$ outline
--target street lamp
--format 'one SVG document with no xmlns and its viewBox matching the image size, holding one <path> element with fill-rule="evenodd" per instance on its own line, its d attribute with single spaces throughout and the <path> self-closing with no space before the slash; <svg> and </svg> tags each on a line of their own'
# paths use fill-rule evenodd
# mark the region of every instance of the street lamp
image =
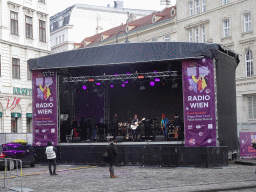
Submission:
<svg viewBox="0 0 256 192">
<path fill-rule="evenodd" d="M 126 31 L 119 31 L 116 36 L 116 43 L 118 43 L 118 35 L 120 32 L 124 32 L 126 34 L 126 38 L 125 43 L 129 43 L 128 37 Z"/>
</svg>

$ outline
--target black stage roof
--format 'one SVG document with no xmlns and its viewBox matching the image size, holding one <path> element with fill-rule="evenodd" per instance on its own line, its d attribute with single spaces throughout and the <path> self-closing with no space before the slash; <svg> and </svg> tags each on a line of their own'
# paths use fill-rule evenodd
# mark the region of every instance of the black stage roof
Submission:
<svg viewBox="0 0 256 192">
<path fill-rule="evenodd" d="M 29 64 L 30 70 L 42 70 L 44 69 L 80 67 L 105 65 L 131 63 L 137 63 L 154 62 L 174 60 L 180 60 L 184 59 L 205 57 L 212 58 L 217 58 L 217 51 L 225 52 L 236 59 L 238 65 L 239 61 L 238 56 L 232 52 L 226 51 L 222 49 L 220 45 L 216 44 L 203 43 L 185 42 L 148 42 L 146 43 L 133 43 L 117 44 L 102 46 L 87 48 L 73 50 L 50 55 L 34 59 L 30 59 L 28 62 Z"/>
</svg>

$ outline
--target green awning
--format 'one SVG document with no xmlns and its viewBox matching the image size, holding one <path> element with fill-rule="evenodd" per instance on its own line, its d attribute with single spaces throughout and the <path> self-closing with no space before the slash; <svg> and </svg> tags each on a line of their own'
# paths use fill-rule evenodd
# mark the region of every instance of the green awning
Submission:
<svg viewBox="0 0 256 192">
<path fill-rule="evenodd" d="M 27 113 L 26 116 L 28 118 L 32 118 L 32 113 Z"/>
<path fill-rule="evenodd" d="M 17 117 L 17 118 L 21 117 L 21 113 L 11 113 L 11 117 Z"/>
<path fill-rule="evenodd" d="M 2 117 L 2 112 L 0 112 L 0 117 Z"/>
</svg>

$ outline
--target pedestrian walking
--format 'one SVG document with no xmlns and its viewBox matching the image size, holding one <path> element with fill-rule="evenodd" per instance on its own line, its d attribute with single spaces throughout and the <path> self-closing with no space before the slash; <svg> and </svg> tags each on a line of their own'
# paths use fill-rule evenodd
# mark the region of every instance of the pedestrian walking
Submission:
<svg viewBox="0 0 256 192">
<path fill-rule="evenodd" d="M 56 149 L 53 145 L 52 147 L 52 142 L 49 141 L 47 145 L 49 146 L 46 149 L 45 153 L 47 156 L 48 163 L 50 175 L 59 175 L 57 174 L 56 173 Z M 53 165 L 53 170 L 52 172 L 51 165 Z"/>
<path fill-rule="evenodd" d="M 111 141 L 110 145 L 107 147 L 108 159 L 107 157 L 108 162 L 106 163 L 109 163 L 109 167 L 110 177 L 113 178 L 117 177 L 114 173 L 114 165 L 116 161 L 116 159 L 118 152 L 116 146 L 117 142 L 115 141 Z"/>
</svg>

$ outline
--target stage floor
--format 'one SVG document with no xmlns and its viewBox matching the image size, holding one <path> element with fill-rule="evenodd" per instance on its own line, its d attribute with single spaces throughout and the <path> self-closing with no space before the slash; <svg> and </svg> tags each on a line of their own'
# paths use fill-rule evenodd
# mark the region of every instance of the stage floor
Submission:
<svg viewBox="0 0 256 192">
<path fill-rule="evenodd" d="M 184 146 L 184 141 L 153 141 L 139 142 L 135 142 L 130 141 L 126 142 L 118 142 L 117 145 L 135 145 L 175 145 Z M 66 142 L 64 143 L 59 143 L 58 146 L 71 146 L 69 145 L 76 146 L 80 146 L 78 145 L 87 146 L 85 145 L 90 146 L 107 145 L 110 143 L 108 142 L 83 142 L 75 143 L 77 142 L 72 142 L 68 143 Z"/>
</svg>

